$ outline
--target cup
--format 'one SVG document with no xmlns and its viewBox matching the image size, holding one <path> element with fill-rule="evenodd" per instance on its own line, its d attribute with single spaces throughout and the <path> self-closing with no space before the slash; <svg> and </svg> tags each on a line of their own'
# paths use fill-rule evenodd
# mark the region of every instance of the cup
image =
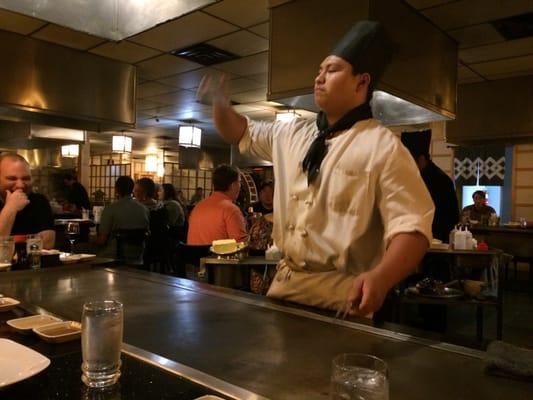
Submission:
<svg viewBox="0 0 533 400">
<path fill-rule="evenodd" d="M 41 265 L 41 252 L 43 248 L 43 244 L 42 237 L 38 234 L 31 234 L 26 236 L 26 251 L 28 259 L 28 264 L 29 268 L 36 270 L 40 269 Z"/>
<path fill-rule="evenodd" d="M 526 218 L 522 217 L 520 219 L 519 217 L 520 226 L 523 228 L 527 228 L 527 222 Z"/>
<path fill-rule="evenodd" d="M 82 374 L 81 379 L 88 387 L 95 388 L 101 388 L 108 387 L 115 384 L 119 380 L 121 361 L 120 356 L 123 333 L 123 307 L 122 303 L 112 300 L 105 300 L 101 301 L 91 301 L 84 304 L 82 316 Z"/>
<path fill-rule="evenodd" d="M 386 363 L 382 360 L 372 355 L 357 353 L 345 353 L 337 356 L 333 359 L 332 366 L 330 399 L 335 400 L 389 400 L 389 395 L 388 369 Z"/>
<path fill-rule="evenodd" d="M 85 220 L 89 220 L 89 210 L 85 209 L 82 209 L 82 219 Z"/>
<path fill-rule="evenodd" d="M 13 237 L 7 236 L 0 236 L 0 271 L 6 270 L 10 269 L 14 252 L 14 242 Z"/>
</svg>

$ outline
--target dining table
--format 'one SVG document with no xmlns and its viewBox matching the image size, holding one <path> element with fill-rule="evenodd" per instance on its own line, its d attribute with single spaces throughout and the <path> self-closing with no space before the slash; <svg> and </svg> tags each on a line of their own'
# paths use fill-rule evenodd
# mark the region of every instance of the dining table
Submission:
<svg viewBox="0 0 533 400">
<path fill-rule="evenodd" d="M 336 354 L 351 352 L 372 354 L 384 360 L 389 366 L 390 398 L 397 400 L 482 398 L 488 400 L 505 398 L 518 399 L 530 397 L 532 387 L 530 383 L 490 375 L 485 372 L 485 352 L 442 342 L 415 331 L 407 333 L 386 327 L 375 327 L 370 320 L 355 318 L 339 319 L 332 313 L 299 306 L 236 290 L 119 266 L 111 267 L 86 264 L 76 264 L 39 271 L 19 271 L 0 274 L 0 293 L 21 301 L 16 313 L 51 314 L 66 320 L 80 321 L 83 302 L 95 299 L 114 299 L 124 303 L 124 341 L 123 348 L 124 372 L 139 384 L 149 386 L 154 398 L 195 399 L 181 393 L 179 388 L 151 380 L 150 375 L 129 367 L 130 357 L 169 373 L 168 379 L 184 380 L 199 385 L 208 392 L 235 399 L 328 399 L 330 390 L 331 361 Z M 70 386 L 75 394 L 70 397 L 57 395 L 58 388 L 57 377 L 63 375 L 54 368 L 62 363 L 53 356 L 51 365 L 41 373 L 0 391 L 0 396 L 8 392 L 10 399 L 22 399 L 33 390 L 43 398 L 82 398 L 79 365 L 79 343 L 65 347 L 50 345 L 55 351 L 73 354 L 68 368 L 75 372 L 65 375 L 61 387 Z M 30 342 L 35 349 L 46 354 L 48 344 Z M 132 390 L 131 381 L 120 379 L 120 390 Z M 151 398 L 133 397 L 123 393 L 121 398 Z"/>
</svg>

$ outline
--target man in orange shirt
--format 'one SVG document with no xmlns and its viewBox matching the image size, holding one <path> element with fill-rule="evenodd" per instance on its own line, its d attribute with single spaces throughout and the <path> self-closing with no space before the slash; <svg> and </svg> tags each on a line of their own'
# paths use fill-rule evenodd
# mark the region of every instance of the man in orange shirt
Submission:
<svg viewBox="0 0 533 400">
<path fill-rule="evenodd" d="M 240 191 L 240 172 L 238 168 L 230 165 L 220 165 L 213 173 L 213 180 L 214 192 L 207 198 L 199 202 L 193 210 L 189 219 L 189 229 L 188 233 L 187 244 L 194 245 L 204 245 L 211 244 L 213 240 L 228 239 L 234 239 L 238 242 L 247 241 L 248 237 L 246 230 L 246 225 L 244 217 L 240 209 L 235 203 Z"/>
</svg>

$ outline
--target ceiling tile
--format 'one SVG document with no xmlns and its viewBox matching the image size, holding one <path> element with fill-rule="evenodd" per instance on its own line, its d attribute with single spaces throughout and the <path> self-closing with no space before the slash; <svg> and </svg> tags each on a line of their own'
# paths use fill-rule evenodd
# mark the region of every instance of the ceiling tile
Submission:
<svg viewBox="0 0 533 400">
<path fill-rule="evenodd" d="M 184 89 L 191 89 L 199 87 L 202 77 L 209 73 L 211 74 L 220 75 L 221 73 L 220 71 L 210 68 L 202 68 L 176 75 L 175 75 L 159 80 L 159 82 L 169 85 Z M 230 79 L 236 76 L 231 74 L 227 77 Z"/>
<path fill-rule="evenodd" d="M 138 98 L 143 98 L 157 95 L 171 92 L 177 89 L 174 87 L 151 81 L 140 84 L 137 85 L 137 91 L 136 93 Z"/>
<path fill-rule="evenodd" d="M 246 27 L 270 20 L 269 19 L 268 0 L 226 0 L 205 8 L 204 11 L 210 14 L 218 17 L 242 27 Z"/>
<path fill-rule="evenodd" d="M 237 27 L 201 12 L 196 12 L 165 23 L 128 39 L 131 41 L 164 51 L 170 51 L 183 48 L 194 44 L 203 42 L 231 32 L 237 30 Z"/>
<path fill-rule="evenodd" d="M 247 76 L 247 79 L 250 79 L 266 85 L 268 84 L 268 73 L 262 73 L 258 74 L 252 75 Z"/>
<path fill-rule="evenodd" d="M 266 85 L 262 83 L 245 78 L 240 78 L 236 79 L 228 81 L 229 87 L 229 93 L 234 94 L 255 89 L 259 89 L 259 88 L 263 89 L 266 94 Z"/>
<path fill-rule="evenodd" d="M 268 71 L 268 52 L 264 52 L 254 55 L 250 56 L 220 64 L 215 65 L 214 68 L 227 72 L 242 76 L 253 75 L 264 73 Z"/>
<path fill-rule="evenodd" d="M 471 47 L 504 41 L 504 39 L 496 29 L 491 24 L 485 23 L 477 25 L 449 31 L 448 34 L 454 38 L 459 44 L 459 48 Z"/>
<path fill-rule="evenodd" d="M 34 31 L 47 24 L 47 22 L 27 16 L 11 12 L 6 10 L 0 9 L 0 29 L 17 33 L 25 35 L 29 34 Z"/>
<path fill-rule="evenodd" d="M 254 120 L 274 121 L 275 119 L 275 112 L 268 110 L 263 110 L 261 111 L 254 111 L 246 112 L 245 115 Z"/>
<path fill-rule="evenodd" d="M 464 83 L 479 82 L 485 80 L 480 76 L 467 67 L 462 65 L 460 65 L 458 69 L 458 83 L 460 84 Z"/>
<path fill-rule="evenodd" d="M 234 101 L 240 103 L 248 103 L 253 102 L 262 101 L 266 100 L 266 96 L 267 88 L 262 88 L 264 89 L 259 89 L 240 93 L 232 95 L 231 98 Z"/>
<path fill-rule="evenodd" d="M 171 114 L 165 116 L 176 120 L 180 120 L 195 119 L 201 121 L 206 121 L 210 122 L 212 119 L 212 113 L 213 112 L 205 110 L 207 111 L 186 111 L 178 112 Z"/>
<path fill-rule="evenodd" d="M 157 79 L 174 75 L 183 72 L 200 68 L 202 66 L 200 65 L 171 55 L 166 54 L 138 63 L 138 72 L 141 77 L 149 79 Z"/>
<path fill-rule="evenodd" d="M 504 77 L 533 74 L 533 55 L 527 55 L 529 56 L 511 58 L 495 61 L 474 64 L 470 64 L 470 67 L 485 77 L 494 79 L 500 76 L 506 76 Z"/>
<path fill-rule="evenodd" d="M 533 2 L 530 0 L 515 0 L 511 1 L 493 0 L 463 0 L 447 3 L 438 7 L 430 8 L 422 13 L 443 30 L 448 30 L 486 22 L 533 11 Z"/>
<path fill-rule="evenodd" d="M 117 43 L 113 42 L 108 42 L 90 50 L 91 53 L 97 54 L 106 57 L 133 64 L 160 54 L 162 53 L 159 51 L 126 41 L 122 41 Z"/>
<path fill-rule="evenodd" d="M 263 107 L 252 105 L 254 104 L 237 104 L 239 105 L 234 105 L 233 108 L 236 112 L 240 113 L 244 113 L 246 112 L 263 110 Z"/>
<path fill-rule="evenodd" d="M 150 100 L 167 105 L 176 104 L 185 104 L 189 102 L 195 102 L 196 96 L 195 91 L 183 90 L 180 90 L 173 92 L 159 95 L 148 98 Z"/>
<path fill-rule="evenodd" d="M 242 56 L 246 56 L 269 50 L 269 41 L 257 35 L 244 30 L 243 30 L 220 37 L 214 40 L 209 41 L 208 44 L 237 55 Z"/>
<path fill-rule="evenodd" d="M 484 61 L 488 61 L 512 57 L 524 56 L 533 54 L 533 37 L 528 37 L 526 38 L 503 42 L 495 44 L 460 50 L 459 53 L 459 59 L 466 63 L 475 63 Z"/>
<path fill-rule="evenodd" d="M 186 112 L 205 111 L 211 111 L 211 106 L 204 105 L 193 101 L 188 101 L 190 102 L 172 104 L 162 107 L 157 111 L 162 115 L 172 115 Z"/>
<path fill-rule="evenodd" d="M 76 31 L 68 28 L 53 24 L 49 24 L 42 29 L 33 34 L 32 37 L 69 47 L 84 50 L 95 46 L 106 41 L 105 39 L 100 38 L 81 32 Z"/>
<path fill-rule="evenodd" d="M 269 22 L 257 25 L 247 28 L 248 30 L 257 34 L 267 39 L 269 38 L 270 31 L 269 28 Z"/>
<path fill-rule="evenodd" d="M 139 111 L 145 111 L 145 113 L 149 113 L 147 111 L 149 110 L 150 112 L 155 109 L 160 108 L 165 105 L 158 102 L 151 100 L 142 99 L 138 99 L 136 102 L 136 110 Z"/>
<path fill-rule="evenodd" d="M 414 8 L 419 10 L 423 9 L 437 6 L 442 5 L 446 3 L 452 2 L 457 0 L 407 0 L 405 1 L 409 4 Z"/>
</svg>

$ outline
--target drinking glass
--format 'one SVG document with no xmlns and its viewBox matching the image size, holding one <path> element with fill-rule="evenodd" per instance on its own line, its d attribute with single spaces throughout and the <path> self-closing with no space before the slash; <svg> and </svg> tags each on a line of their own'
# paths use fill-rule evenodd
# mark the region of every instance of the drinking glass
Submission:
<svg viewBox="0 0 533 400">
<path fill-rule="evenodd" d="M 13 237 L 7 236 L 0 236 L 0 270 L 8 270 L 11 265 L 14 252 L 14 241 Z"/>
<path fill-rule="evenodd" d="M 331 394 L 330 398 L 333 400 L 389 400 L 388 369 L 386 363 L 382 360 L 372 355 L 357 353 L 346 353 L 338 355 L 334 358 L 332 364 L 331 387 Z"/>
<path fill-rule="evenodd" d="M 28 263 L 30 268 L 36 270 L 40 269 L 41 265 L 41 252 L 43 248 L 43 244 L 42 237 L 38 234 L 30 234 L 26 236 L 26 251 L 28 259 Z"/>
<path fill-rule="evenodd" d="M 74 254 L 74 243 L 76 239 L 77 235 L 79 235 L 80 231 L 80 226 L 78 222 L 68 222 L 66 228 L 66 234 L 70 243 L 70 254 Z"/>
<path fill-rule="evenodd" d="M 120 356 L 123 333 L 123 307 L 122 303 L 112 300 L 105 300 L 101 301 L 93 301 L 85 303 L 83 307 L 82 320 L 82 374 L 81 379 L 88 387 L 97 388 L 104 388 L 115 384 L 119 380 L 121 361 Z"/>
</svg>

